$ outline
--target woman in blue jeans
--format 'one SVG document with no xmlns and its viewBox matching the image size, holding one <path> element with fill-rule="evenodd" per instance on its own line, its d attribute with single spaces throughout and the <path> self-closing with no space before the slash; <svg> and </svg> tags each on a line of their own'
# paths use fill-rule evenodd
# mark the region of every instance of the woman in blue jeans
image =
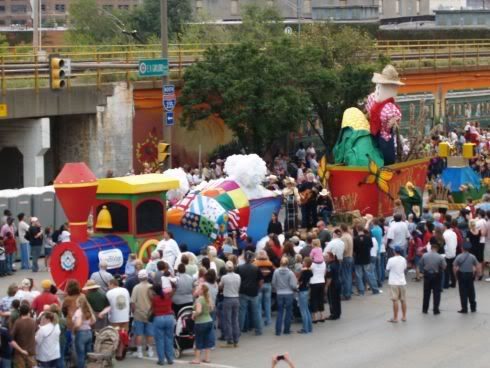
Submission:
<svg viewBox="0 0 490 368">
<path fill-rule="evenodd" d="M 96 319 L 91 307 L 84 295 L 83 294 L 78 297 L 76 304 L 77 308 L 72 318 L 73 324 L 73 330 L 75 337 L 75 344 L 77 368 L 84 368 L 85 364 L 86 354 L 92 351 L 92 325 L 95 323 Z"/>
<path fill-rule="evenodd" d="M 297 279 L 293 272 L 288 268 L 289 264 L 289 258 L 283 257 L 280 262 L 280 268 L 274 272 L 272 280 L 272 286 L 275 291 L 276 289 L 277 299 L 277 307 L 278 309 L 276 323 L 276 336 L 280 336 L 281 332 L 285 334 L 290 334 L 290 327 L 292 319 L 292 309 L 294 293 L 297 289 Z"/>
<path fill-rule="evenodd" d="M 301 271 L 298 276 L 298 303 L 303 325 L 301 330 L 297 332 L 303 334 L 312 332 L 312 319 L 311 314 L 309 308 L 309 292 L 310 280 L 313 275 L 311 269 L 312 261 L 310 257 L 306 257 L 303 261 L 303 267 Z"/>
<path fill-rule="evenodd" d="M 152 302 L 152 312 L 154 317 L 153 322 L 156 348 L 158 357 L 158 365 L 164 365 L 165 358 L 168 364 L 173 364 L 174 356 L 174 347 L 173 343 L 175 323 L 176 323 L 172 307 L 172 297 L 173 291 L 169 293 L 164 293 L 160 285 L 156 285 L 153 287 Z"/>
<path fill-rule="evenodd" d="M 264 314 L 264 325 L 267 326 L 271 323 L 271 308 L 272 288 L 271 283 L 274 270 L 274 266 L 271 261 L 270 261 L 266 251 L 260 250 L 254 263 L 259 269 L 263 277 L 263 284 L 260 290 L 258 295 L 259 299 L 259 305 Z"/>
<path fill-rule="evenodd" d="M 210 349 L 215 348 L 215 339 L 213 323 L 211 312 L 215 309 L 209 291 L 207 284 L 202 284 L 200 288 L 197 289 L 198 296 L 194 304 L 194 310 L 192 317 L 195 322 L 195 355 L 194 360 L 191 361 L 191 364 L 200 364 L 202 351 L 203 353 L 202 362 L 206 363 L 210 363 Z"/>
</svg>

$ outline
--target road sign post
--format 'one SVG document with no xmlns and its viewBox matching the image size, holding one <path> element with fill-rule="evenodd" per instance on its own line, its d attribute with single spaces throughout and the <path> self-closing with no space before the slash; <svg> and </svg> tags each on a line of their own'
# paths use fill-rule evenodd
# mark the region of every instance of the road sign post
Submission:
<svg viewBox="0 0 490 368">
<path fill-rule="evenodd" d="M 168 59 L 163 58 L 161 59 L 153 59 L 139 60 L 138 67 L 138 75 L 141 77 L 163 77 L 168 76 Z"/>
</svg>

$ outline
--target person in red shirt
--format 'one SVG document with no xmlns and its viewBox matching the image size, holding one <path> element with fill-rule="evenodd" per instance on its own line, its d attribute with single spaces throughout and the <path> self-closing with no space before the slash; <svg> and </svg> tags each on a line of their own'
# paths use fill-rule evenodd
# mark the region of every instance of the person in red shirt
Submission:
<svg viewBox="0 0 490 368">
<path fill-rule="evenodd" d="M 50 280 L 42 280 L 41 285 L 43 292 L 34 299 L 32 304 L 32 308 L 38 316 L 43 312 L 46 305 L 49 306 L 53 304 L 61 305 L 57 296 L 51 293 L 52 283 Z"/>
<path fill-rule="evenodd" d="M 173 343 L 175 323 L 176 323 L 172 306 L 172 299 L 173 291 L 169 293 L 164 293 L 160 284 L 153 287 L 153 295 L 151 299 L 153 316 L 154 316 L 153 323 L 155 330 L 155 342 L 158 358 L 158 365 L 164 365 L 164 360 L 166 359 L 168 364 L 173 364 L 174 358 L 174 347 Z"/>
<path fill-rule="evenodd" d="M 7 275 L 11 275 L 13 271 L 14 271 L 13 266 L 14 255 L 17 249 L 16 244 L 15 237 L 14 239 L 13 235 L 11 231 L 7 232 L 3 242 L 5 250 L 6 261 L 6 265 Z"/>
</svg>

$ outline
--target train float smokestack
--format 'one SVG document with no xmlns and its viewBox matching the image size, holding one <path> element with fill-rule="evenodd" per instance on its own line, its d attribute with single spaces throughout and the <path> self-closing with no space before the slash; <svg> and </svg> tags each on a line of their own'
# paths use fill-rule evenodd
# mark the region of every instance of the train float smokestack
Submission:
<svg viewBox="0 0 490 368">
<path fill-rule="evenodd" d="M 93 173 L 84 162 L 79 163 L 67 163 L 54 181 L 54 187 L 56 194 L 59 199 L 67 217 L 70 225 L 71 242 L 83 242 L 88 239 L 87 228 L 87 221 L 91 208 L 95 202 L 98 184 L 97 179 Z"/>
</svg>

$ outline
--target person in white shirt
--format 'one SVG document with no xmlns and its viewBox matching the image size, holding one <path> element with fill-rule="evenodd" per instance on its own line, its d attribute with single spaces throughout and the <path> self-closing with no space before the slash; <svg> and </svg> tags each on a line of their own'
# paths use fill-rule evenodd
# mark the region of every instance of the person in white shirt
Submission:
<svg viewBox="0 0 490 368">
<path fill-rule="evenodd" d="M 179 247 L 177 243 L 173 238 L 172 232 L 164 231 L 163 238 L 158 244 L 155 250 L 162 251 L 162 258 L 169 266 L 173 270 L 179 265 L 176 265 L 176 260 L 181 257 L 181 252 Z"/>
<path fill-rule="evenodd" d="M 394 251 L 395 255 L 388 260 L 386 269 L 389 273 L 388 285 L 390 285 L 391 293 L 391 297 L 393 304 L 393 318 L 387 321 L 393 323 L 398 323 L 399 302 L 400 302 L 402 311 L 402 321 L 406 322 L 406 313 L 407 309 L 406 298 L 406 284 L 405 272 L 407 268 L 407 264 L 406 260 L 402 255 L 403 249 L 399 246 L 395 246 Z"/>
<path fill-rule="evenodd" d="M 119 286 L 117 279 L 111 279 L 109 282 L 109 291 L 105 294 L 109 302 L 110 306 L 104 309 L 99 315 L 100 319 L 108 313 L 109 313 L 109 321 L 110 325 L 114 327 L 118 327 L 127 331 L 129 327 L 130 309 L 130 297 L 129 293 L 127 289 Z"/>
<path fill-rule="evenodd" d="M 331 241 L 327 243 L 327 246 L 325 247 L 324 254 L 325 258 L 329 252 L 336 256 L 336 257 L 338 261 L 342 261 L 345 248 L 344 242 L 339 238 L 343 235 L 340 229 L 335 229 L 333 232 Z"/>
<path fill-rule="evenodd" d="M 61 243 L 70 242 L 71 240 L 71 234 L 68 230 L 64 229 L 61 233 L 58 238 L 58 242 Z"/>
<path fill-rule="evenodd" d="M 401 247 L 402 251 L 402 255 L 406 255 L 406 253 L 410 236 L 407 223 L 402 221 L 402 215 L 396 214 L 394 217 L 394 221 L 390 223 L 388 230 L 387 236 L 387 240 L 388 240 L 387 244 L 392 251 L 397 246 Z"/>
<path fill-rule="evenodd" d="M 57 362 L 61 356 L 60 351 L 60 333 L 61 333 L 59 325 L 54 323 L 55 321 L 54 314 L 48 311 L 42 314 L 40 326 L 35 335 L 36 347 L 36 358 L 39 363 L 39 366 L 44 367 L 50 367 L 57 366 Z"/>
<path fill-rule="evenodd" d="M 453 271 L 453 263 L 456 256 L 457 248 L 457 236 L 450 226 L 450 224 L 445 224 L 445 229 L 443 233 L 443 237 L 445 242 L 444 248 L 446 261 L 447 265 L 445 272 L 444 279 L 444 288 L 446 289 L 450 287 L 456 287 L 456 279 L 455 275 Z"/>
<path fill-rule="evenodd" d="M 30 261 L 29 263 L 30 255 L 30 248 L 29 241 L 24 237 L 29 229 L 29 225 L 24 221 L 25 217 L 24 213 L 21 213 L 17 216 L 19 221 L 18 226 L 18 237 L 20 245 L 21 261 L 21 269 L 28 270 L 30 269 Z"/>
<path fill-rule="evenodd" d="M 31 280 L 27 279 L 23 279 L 21 283 L 20 288 L 15 295 L 15 299 L 17 299 L 21 302 L 24 301 L 28 301 L 30 306 L 36 297 L 40 295 L 40 292 L 36 290 L 32 290 L 33 285 L 32 284 Z"/>
<path fill-rule="evenodd" d="M 478 277 L 480 281 L 483 277 L 483 270 L 485 269 L 484 264 L 484 251 L 487 233 L 487 228 L 485 216 L 485 211 L 477 208 L 475 222 L 476 226 L 476 230 L 480 232 L 480 241 L 477 248 L 471 251 L 475 256 L 480 264 L 480 266 L 478 269 L 479 274 Z"/>
</svg>

